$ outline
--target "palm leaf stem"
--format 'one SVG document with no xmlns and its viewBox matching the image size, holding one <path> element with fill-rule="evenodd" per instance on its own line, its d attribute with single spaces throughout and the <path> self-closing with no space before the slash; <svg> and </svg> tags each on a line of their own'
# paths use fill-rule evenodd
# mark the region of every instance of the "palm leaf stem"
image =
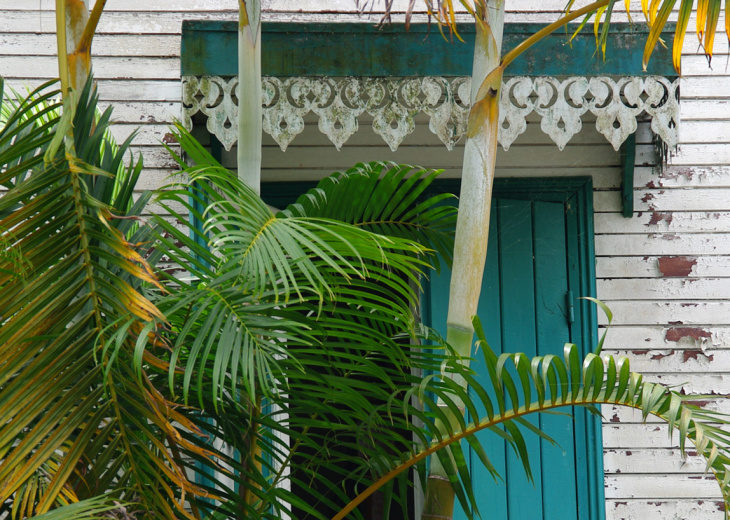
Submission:
<svg viewBox="0 0 730 520">
<path fill-rule="evenodd" d="M 536 32 L 503 56 L 500 62 L 500 66 L 503 70 L 517 58 L 536 43 L 572 21 L 576 19 L 591 13 L 614 2 L 616 0 L 599 0 L 580 9 L 570 12 L 551 24 Z"/>
<path fill-rule="evenodd" d="M 647 412 L 640 401 L 633 403 L 621 402 L 612 395 L 606 396 L 603 392 L 594 398 L 579 398 L 556 402 L 545 403 L 533 402 L 528 406 L 520 407 L 470 425 L 461 431 L 454 432 L 437 442 L 432 443 L 428 448 L 422 450 L 406 461 L 387 472 L 365 490 L 334 516 L 331 520 L 342 520 L 368 497 L 397 476 L 420 462 L 444 449 L 481 431 L 494 428 L 495 426 L 520 419 L 535 413 L 549 412 L 567 406 L 593 406 L 599 404 L 616 404 Z M 670 423 L 670 418 L 665 414 L 654 412 L 644 413 L 644 420 L 650 414 Z M 688 432 L 689 437 L 694 442 L 696 438 L 694 432 Z M 710 468 L 717 478 L 720 473 L 714 468 Z M 662 395 L 666 395 L 666 389 L 660 385 L 655 385 L 662 389 Z"/>
<path fill-rule="evenodd" d="M 86 217 L 84 209 L 86 205 L 84 201 L 80 184 L 79 174 L 71 169 L 70 173 L 74 206 L 79 233 L 80 248 L 83 256 L 83 264 L 86 271 L 86 281 L 89 285 L 90 298 L 93 308 L 96 325 L 96 331 L 101 335 L 104 327 L 102 319 L 101 303 L 98 295 L 90 252 L 89 237 L 86 224 Z M 104 343 L 103 336 L 100 336 L 100 343 Z"/>
<path fill-rule="evenodd" d="M 261 414 L 261 409 L 262 401 L 261 394 L 257 394 L 255 403 L 249 403 L 248 407 L 251 419 L 250 426 L 247 432 L 243 433 L 245 437 L 244 444 L 249 450 L 244 455 L 243 466 L 247 473 L 262 474 L 263 467 L 261 461 L 262 450 L 258 433 L 259 418 Z M 243 499 L 242 504 L 248 505 L 250 509 L 260 502 L 253 489 L 260 488 L 252 477 L 248 477 L 248 485 L 239 487 L 239 493 Z M 247 510 L 242 507 L 239 513 L 239 520 L 245 520 L 247 516 Z"/>
</svg>

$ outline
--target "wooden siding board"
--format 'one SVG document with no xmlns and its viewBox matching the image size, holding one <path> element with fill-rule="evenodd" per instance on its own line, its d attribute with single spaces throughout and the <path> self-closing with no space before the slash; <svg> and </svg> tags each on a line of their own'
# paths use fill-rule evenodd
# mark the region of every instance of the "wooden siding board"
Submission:
<svg viewBox="0 0 730 520">
<path fill-rule="evenodd" d="M 667 275 L 660 268 L 661 259 L 670 259 L 679 258 L 686 259 L 690 266 L 685 276 L 693 278 L 721 278 L 730 277 L 730 256 L 697 256 L 693 255 L 677 257 L 670 255 L 668 256 L 635 256 L 631 257 L 621 256 L 607 256 L 597 258 L 597 265 L 596 269 L 598 278 L 637 278 L 662 277 Z"/>
<path fill-rule="evenodd" d="M 698 475 L 683 475 L 611 474 L 606 476 L 606 499 L 631 498 L 655 498 L 659 489 L 665 496 L 692 499 L 721 499 L 721 494 L 715 478 Z"/>
<path fill-rule="evenodd" d="M 683 457 L 679 450 L 663 448 L 663 449 L 612 450 L 605 450 L 604 455 L 604 462 L 606 471 L 612 473 L 645 473 L 649 467 L 653 473 L 696 474 L 703 474 L 707 463 L 704 459 L 695 455 Z"/>
<path fill-rule="evenodd" d="M 180 81 L 179 60 L 175 58 L 141 57 L 102 57 L 94 58 L 93 64 L 95 76 L 99 79 L 174 79 Z M 57 63 L 55 56 L 11 56 L 2 56 L 0 64 L 0 74 L 12 78 L 26 78 L 36 80 L 52 79 L 58 76 Z"/>
<path fill-rule="evenodd" d="M 670 211 L 651 210 L 636 212 L 631 220 L 620 219 L 615 213 L 600 213 L 595 215 L 595 228 L 597 234 L 643 234 L 650 232 L 690 233 L 716 232 L 723 233 L 730 230 L 730 211 Z"/>
<path fill-rule="evenodd" d="M 646 235 L 596 235 L 596 256 L 658 256 L 662 255 L 681 256 L 712 255 L 730 255 L 730 242 L 725 234 L 705 233 L 684 234 L 666 233 L 655 233 Z"/>
<path fill-rule="evenodd" d="M 641 352 L 648 352 L 652 349 L 696 348 L 701 347 L 723 349 L 730 348 L 730 327 L 716 324 L 704 324 L 696 326 L 691 324 L 675 325 L 669 325 L 665 322 L 657 325 L 643 324 L 630 326 L 612 327 L 606 341 L 610 344 L 604 348 L 609 352 L 629 350 Z M 683 336 L 676 334 L 678 327 L 689 333 Z"/>
<path fill-rule="evenodd" d="M 629 279 L 605 279 L 597 281 L 597 289 L 602 298 L 608 300 L 620 299 L 647 300 L 655 300 L 661 298 L 665 300 L 730 300 L 730 278 L 706 278 L 702 279 L 686 278 L 652 278 L 646 279 L 633 278 Z"/>
<path fill-rule="evenodd" d="M 180 103 L 182 89 L 179 78 L 168 80 L 142 80 L 131 78 L 127 79 L 97 79 L 99 95 L 102 102 L 113 102 L 117 103 L 132 102 L 156 102 L 163 101 Z M 6 78 L 6 87 L 21 92 L 26 92 L 26 87 L 31 84 L 26 78 Z M 114 118 L 116 122 L 138 124 L 137 122 L 124 119 L 115 111 Z M 129 113 L 128 117 L 134 119 L 139 113 Z M 181 113 L 176 113 L 175 117 L 179 118 Z"/>
<path fill-rule="evenodd" d="M 138 57 L 178 57 L 180 50 L 180 37 L 176 35 L 151 35 L 141 38 L 137 35 L 123 34 L 114 35 L 100 34 L 93 39 L 93 52 L 94 58 L 105 56 Z M 40 55 L 55 56 L 56 50 L 56 39 L 55 34 L 17 33 L 15 34 L 0 34 L 0 46 L 4 55 Z"/>
<path fill-rule="evenodd" d="M 723 504 L 722 500 L 647 500 L 625 499 L 620 500 L 610 499 L 607 503 L 607 520 L 642 520 L 655 518 L 660 519 L 682 519 L 703 520 L 718 520 L 722 518 Z"/>
<path fill-rule="evenodd" d="M 625 325 L 661 325 L 672 324 L 690 326 L 707 326 L 730 325 L 730 305 L 725 301 L 666 301 L 662 299 L 650 301 L 618 300 L 606 300 L 614 315 L 613 325 L 617 327 Z M 605 318 L 599 315 L 599 325 L 606 325 Z M 602 297 L 599 290 L 598 298 Z"/>
<path fill-rule="evenodd" d="M 643 187 L 652 188 L 689 188 L 693 189 L 703 187 L 730 187 L 730 165 L 708 166 L 695 166 L 691 167 L 668 165 L 662 168 L 654 167 L 637 167 L 635 171 L 635 188 Z"/>
<path fill-rule="evenodd" d="M 705 99 L 689 98 L 682 102 L 681 109 L 682 120 L 688 120 L 710 121 L 717 120 L 721 121 L 726 120 L 730 117 L 730 100 L 726 99 Z"/>
<path fill-rule="evenodd" d="M 700 187 L 693 189 L 666 189 L 640 188 L 634 190 L 635 212 L 661 211 L 716 212 L 722 212 L 728 209 L 728 203 L 730 195 L 730 188 L 711 188 L 705 189 Z M 606 191 L 595 193 L 594 200 L 596 212 L 611 212 L 616 210 L 616 193 Z"/>
<path fill-rule="evenodd" d="M 689 348 L 669 348 L 661 349 L 643 350 L 636 354 L 629 350 L 603 351 L 607 354 L 626 356 L 631 362 L 632 370 L 649 373 L 684 374 L 700 374 L 705 373 L 709 370 L 718 371 L 725 371 L 730 370 L 730 351 L 713 348 L 709 341 Z M 707 347 L 703 351 L 701 347 Z"/>
</svg>

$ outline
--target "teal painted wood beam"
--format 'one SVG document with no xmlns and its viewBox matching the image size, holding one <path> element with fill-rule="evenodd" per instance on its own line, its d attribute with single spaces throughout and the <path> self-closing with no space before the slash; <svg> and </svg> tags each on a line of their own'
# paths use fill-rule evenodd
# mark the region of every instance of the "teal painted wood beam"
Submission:
<svg viewBox="0 0 730 520">
<path fill-rule="evenodd" d="M 627 218 L 632 218 L 634 210 L 634 195 L 633 191 L 636 149 L 636 133 L 632 133 L 621 146 L 620 150 L 621 172 L 622 181 L 621 186 L 622 215 Z"/>
<path fill-rule="evenodd" d="M 401 23 L 380 28 L 368 23 L 307 24 L 299 23 L 264 23 L 262 30 L 262 75 L 279 77 L 302 76 L 469 76 L 471 72 L 475 32 L 473 26 L 463 26 L 459 30 L 464 41 L 448 41 L 442 37 L 436 25 L 413 24 L 408 32 Z M 609 35 L 607 58 L 603 60 L 597 53 L 592 27 L 581 32 L 569 46 L 565 30 L 550 35 L 515 61 L 506 71 L 508 76 L 564 76 L 569 75 L 592 76 L 627 76 L 658 75 L 676 78 L 671 59 L 673 26 L 664 37 L 666 48 L 658 46 L 646 72 L 642 71 L 643 48 L 648 32 L 645 24 L 614 24 Z M 233 76 L 237 74 L 237 41 L 236 22 L 218 21 L 183 21 L 181 75 Z M 509 50 L 544 26 L 533 24 L 508 24 L 505 28 L 503 49 Z"/>
</svg>

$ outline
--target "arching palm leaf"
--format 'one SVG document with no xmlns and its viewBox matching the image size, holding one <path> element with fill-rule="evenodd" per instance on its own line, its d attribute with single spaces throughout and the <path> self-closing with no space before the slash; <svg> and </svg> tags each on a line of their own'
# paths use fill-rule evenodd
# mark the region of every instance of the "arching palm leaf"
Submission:
<svg viewBox="0 0 730 520">
<path fill-rule="evenodd" d="M 460 399 L 467 403 L 480 402 L 485 411 L 480 414 L 475 406 L 470 407 L 474 423 L 453 425 L 427 448 L 387 472 L 366 491 L 332 519 L 339 520 L 346 517 L 351 509 L 382 484 L 432 454 L 436 454 L 449 472 L 450 483 L 468 516 L 476 507 L 459 441 L 466 439 L 492 474 L 498 475 L 474 434 L 481 431 L 491 431 L 509 443 L 520 460 L 529 479 L 531 472 L 528 451 L 523 435 L 533 433 L 552 441 L 523 418 L 534 413 L 547 413 L 568 406 L 583 406 L 597 413 L 595 405 L 608 404 L 630 407 L 641 410 L 645 420 L 651 414 L 668 422 L 670 433 L 677 431 L 683 454 L 688 440 L 695 444 L 697 453 L 705 458 L 708 470 L 712 472 L 719 484 L 727 507 L 730 503 L 730 433 L 721 428 L 730 425 L 730 416 L 700 408 L 687 402 L 689 397 L 680 395 L 662 385 L 643 381 L 642 375 L 631 372 L 628 359 L 589 354 L 582 360 L 577 345 L 565 344 L 564 360 L 552 355 L 529 359 L 523 354 L 504 354 L 497 356 L 489 347 L 479 320 L 475 316 L 475 328 L 479 340 L 478 345 L 486 362 L 491 388 L 485 388 L 469 372 L 462 372 L 471 389 L 471 397 L 462 386 L 446 378 L 441 381 L 453 398 L 443 402 L 461 418 L 454 400 Z M 426 422 L 434 421 L 434 417 L 413 408 L 410 412 Z"/>
<path fill-rule="evenodd" d="M 70 504 L 34 517 L 37 520 L 98 520 L 110 518 L 110 512 L 123 510 L 124 506 L 110 497 L 102 495 Z"/>
<path fill-rule="evenodd" d="M 319 217 L 340 220 L 379 234 L 415 240 L 438 253 L 450 267 L 453 250 L 453 235 L 456 219 L 456 208 L 445 203 L 449 199 L 455 199 L 455 195 L 444 193 L 426 198 L 426 192 L 443 170 L 429 170 L 390 163 L 375 162 L 367 164 L 359 164 L 343 173 L 335 173 L 320 181 L 317 187 L 300 196 L 296 202 L 281 212 L 283 216 Z"/>
<path fill-rule="evenodd" d="M 672 52 L 674 65 L 677 72 L 681 74 L 681 56 L 686 33 L 693 10 L 696 9 L 696 31 L 698 38 L 698 45 L 711 63 L 714 50 L 714 41 L 718 28 L 720 13 L 722 9 L 722 0 L 641 0 L 641 7 L 646 21 L 650 28 L 644 51 L 643 62 L 645 69 L 654 50 L 659 42 L 670 16 L 678 5 L 679 14 L 676 26 Z M 606 53 L 606 43 L 614 7 L 616 0 L 604 0 L 601 5 L 587 13 L 583 23 L 595 17 L 594 24 L 598 46 Z M 725 31 L 730 40 L 730 16 L 730 6 L 726 4 L 725 9 L 726 16 Z M 575 0 L 571 0 L 566 7 L 566 14 L 570 12 Z M 630 0 L 624 2 L 627 12 L 631 5 Z"/>
</svg>

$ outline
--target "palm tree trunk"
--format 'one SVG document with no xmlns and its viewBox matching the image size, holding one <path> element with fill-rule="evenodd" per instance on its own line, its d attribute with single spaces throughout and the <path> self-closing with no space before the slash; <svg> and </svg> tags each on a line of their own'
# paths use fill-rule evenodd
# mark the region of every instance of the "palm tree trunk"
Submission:
<svg viewBox="0 0 730 520">
<path fill-rule="evenodd" d="M 261 0 L 239 0 L 238 65 L 238 122 L 237 163 L 238 177 L 258 194 L 260 193 L 261 152 L 262 138 L 261 45 Z M 245 432 L 248 453 L 244 454 L 244 466 L 250 468 L 255 467 L 254 472 L 262 472 L 260 459 L 261 449 L 258 436 L 258 418 L 261 412 L 261 397 L 257 396 L 250 405 L 251 411 L 250 431 Z M 257 485 L 250 480 L 246 486 L 241 486 L 242 500 L 247 506 L 253 507 L 258 499 L 252 488 Z M 246 518 L 245 508 L 240 518 Z M 245 398 L 252 399 L 253 395 Z"/>
<path fill-rule="evenodd" d="M 476 314 L 487 250 L 492 188 L 495 168 L 497 145 L 499 94 L 502 76 L 500 58 L 504 19 L 504 0 L 491 0 L 476 22 L 476 38 L 471 87 L 472 110 L 470 114 L 462 177 L 447 321 L 447 341 L 462 358 L 470 357 L 474 331 L 471 318 Z M 445 469 L 437 457 L 432 457 L 422 520 L 444 520 L 453 518 L 454 494 Z M 458 424 L 452 410 L 440 404 L 454 426 Z M 462 415 L 465 408 L 458 402 Z"/>
<path fill-rule="evenodd" d="M 56 0 L 56 14 L 59 73 L 64 98 L 68 98 L 70 90 L 80 90 L 85 84 L 91 72 L 91 44 L 102 12 L 107 0 L 97 0 L 92 11 L 88 9 L 88 0 Z"/>
<path fill-rule="evenodd" d="M 260 193 L 261 149 L 262 139 L 261 44 L 261 0 L 239 0 L 238 69 L 239 67 L 237 165 L 239 178 L 258 194 Z"/>
</svg>

